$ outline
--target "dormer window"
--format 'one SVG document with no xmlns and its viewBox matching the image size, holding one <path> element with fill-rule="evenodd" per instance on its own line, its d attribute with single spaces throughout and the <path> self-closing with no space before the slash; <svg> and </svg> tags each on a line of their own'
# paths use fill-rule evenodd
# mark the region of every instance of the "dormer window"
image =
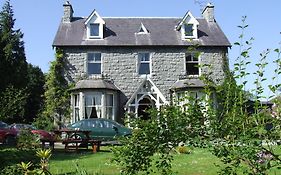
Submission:
<svg viewBox="0 0 281 175">
<path fill-rule="evenodd" d="M 197 29 L 199 24 L 199 22 L 195 19 L 191 13 L 192 12 L 187 12 L 186 14 L 180 22 L 176 27 L 177 30 L 181 32 L 182 38 L 183 40 L 190 39 L 198 39 Z"/>
<path fill-rule="evenodd" d="M 104 21 L 95 10 L 94 10 L 88 18 L 87 18 L 85 23 L 87 32 L 86 31 L 87 37 L 87 39 L 103 39 L 104 35 L 103 36 L 105 22 Z"/>
<path fill-rule="evenodd" d="M 90 35 L 91 37 L 95 37 L 99 36 L 99 32 L 100 34 L 99 29 L 99 24 L 90 24 Z"/>
</svg>

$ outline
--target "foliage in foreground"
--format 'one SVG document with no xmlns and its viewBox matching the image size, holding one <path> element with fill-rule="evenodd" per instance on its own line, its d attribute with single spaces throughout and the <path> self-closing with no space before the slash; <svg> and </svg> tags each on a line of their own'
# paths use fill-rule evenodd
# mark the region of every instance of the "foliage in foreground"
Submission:
<svg viewBox="0 0 281 175">
<path fill-rule="evenodd" d="M 213 154 L 219 158 L 224 164 L 218 174 L 243 174 L 264 175 L 269 173 L 273 169 L 281 169 L 281 155 L 273 148 L 281 138 L 281 117 L 278 113 L 272 113 L 271 109 L 261 103 L 262 95 L 264 90 L 261 85 L 266 79 L 264 75 L 267 64 L 266 59 L 269 53 L 269 49 L 261 53 L 259 62 L 255 64 L 258 69 L 253 73 L 256 77 L 254 83 L 257 87 L 252 91 L 253 95 L 249 98 L 248 93 L 244 90 L 247 83 L 246 78 L 250 74 L 247 70 L 247 66 L 251 63 L 249 53 L 251 49 L 252 39 L 244 41 L 244 30 L 249 26 L 245 24 L 246 17 L 242 17 L 243 24 L 239 26 L 242 30 L 240 37 L 240 41 L 234 44 L 240 47 L 241 52 L 234 66 L 234 72 L 226 72 L 226 76 L 224 81 L 221 85 L 217 86 L 212 82 L 211 75 L 205 75 L 201 78 L 205 81 L 206 86 L 204 90 L 208 97 L 216 97 L 205 100 L 193 98 L 187 95 L 187 102 L 183 109 L 178 106 L 165 106 L 158 110 L 153 110 L 149 111 L 151 119 L 144 121 L 139 118 L 134 118 L 132 127 L 136 128 L 131 137 L 122 139 L 123 146 L 119 147 L 114 150 L 115 161 L 120 165 L 122 174 L 131 175 L 141 173 L 149 174 L 153 172 L 154 165 L 161 174 L 172 174 L 171 163 L 173 159 L 171 152 L 177 144 L 181 142 L 192 145 L 196 147 L 209 147 Z M 274 62 L 276 66 L 274 78 L 280 76 L 281 64 L 281 50 L 276 48 L 273 52 L 277 53 L 277 58 Z M 268 87 L 275 95 L 281 86 L 279 82 L 273 81 L 274 83 Z M 159 155 L 157 160 L 153 159 L 153 155 Z M 271 80 L 278 80 L 278 77 Z"/>
<path fill-rule="evenodd" d="M 23 174 L 22 172 L 17 165 L 18 163 L 23 162 L 31 162 L 34 164 L 35 164 L 39 163 L 39 159 L 35 156 L 36 152 L 36 150 L 25 150 L 27 149 L 21 150 L 13 148 L 1 148 L 0 151 L 1 158 L 0 161 L 0 174 L 7 175 L 13 175 L 17 174 L 18 175 Z"/>
<path fill-rule="evenodd" d="M 134 129 L 132 136 L 120 139 L 123 146 L 118 147 L 113 150 L 115 158 L 114 159 L 122 168 L 121 173 L 131 175 L 141 172 L 146 173 L 153 173 L 156 171 L 163 175 L 173 174 L 171 163 L 173 159 L 173 155 L 172 153 L 181 141 L 187 142 L 191 145 L 201 146 L 202 147 L 204 146 L 203 142 L 198 142 L 199 140 L 203 140 L 207 141 L 208 136 L 204 129 L 204 119 L 199 117 L 202 120 L 195 120 L 195 118 L 202 115 L 201 108 L 202 106 L 195 100 L 184 112 L 180 106 L 164 106 L 161 111 L 155 110 L 150 110 L 150 119 L 146 120 L 142 120 L 137 118 L 133 119 L 130 119 L 130 126 L 137 129 Z M 152 168 L 156 166 L 156 170 Z"/>
<path fill-rule="evenodd" d="M 70 100 L 69 86 L 67 82 L 64 77 L 64 54 L 62 50 L 58 48 L 56 50 L 56 60 L 54 60 L 51 64 L 50 70 L 48 74 L 47 74 L 45 87 L 46 89 L 44 96 L 45 98 L 45 104 L 42 111 L 41 115 L 38 118 L 34 123 L 38 128 L 46 129 L 49 130 L 53 128 L 54 122 L 55 120 L 55 124 L 60 126 L 69 116 L 70 112 L 70 105 L 69 98 Z"/>
</svg>

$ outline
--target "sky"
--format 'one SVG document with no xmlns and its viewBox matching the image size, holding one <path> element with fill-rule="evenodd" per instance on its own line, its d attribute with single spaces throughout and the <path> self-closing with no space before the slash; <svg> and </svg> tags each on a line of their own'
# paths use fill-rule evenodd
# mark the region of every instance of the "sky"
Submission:
<svg viewBox="0 0 281 175">
<path fill-rule="evenodd" d="M 250 53 L 252 62 L 256 62 L 260 58 L 259 54 L 267 49 L 273 50 L 280 47 L 281 37 L 281 15 L 280 10 L 281 4 L 281 0 L 201 0 L 204 5 L 210 2 L 215 6 L 215 19 L 232 44 L 237 41 L 241 31 L 237 26 L 241 24 L 241 20 L 242 16 L 247 16 L 246 22 L 249 26 L 245 32 L 245 39 L 254 38 L 252 49 Z M 10 0 L 12 6 L 14 11 L 14 17 L 16 20 L 15 28 L 21 30 L 24 34 L 25 49 L 27 61 L 32 64 L 40 67 L 45 72 L 49 71 L 50 61 L 54 60 L 54 51 L 52 47 L 52 43 L 54 38 L 63 14 L 63 4 L 66 0 Z M 74 10 L 74 16 L 83 17 L 88 17 L 95 8 L 101 17 L 183 17 L 188 10 L 196 17 L 201 17 L 201 12 L 202 6 L 193 0 L 143 0 L 139 1 L 135 0 L 70 0 Z M 239 49 L 233 45 L 229 52 L 229 60 L 231 69 L 235 59 L 239 56 Z M 266 69 L 266 76 L 269 80 L 273 76 L 274 64 L 270 64 Z M 249 83 L 247 89 L 254 88 L 253 82 L 254 76 L 248 76 Z M 268 57 L 269 62 L 277 58 L 276 54 L 270 53 Z M 264 88 L 273 81 L 267 81 L 263 83 Z M 256 66 L 249 66 L 249 71 L 254 71 Z M 1 9 L 6 0 L 0 0 Z M 269 96 L 269 92 L 267 89 L 264 96 Z"/>
</svg>

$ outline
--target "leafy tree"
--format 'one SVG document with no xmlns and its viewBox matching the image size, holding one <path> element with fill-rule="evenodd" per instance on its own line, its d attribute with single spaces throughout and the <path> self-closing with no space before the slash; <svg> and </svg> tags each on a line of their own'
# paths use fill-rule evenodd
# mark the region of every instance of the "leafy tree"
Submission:
<svg viewBox="0 0 281 175">
<path fill-rule="evenodd" d="M 15 20 L 13 17 L 13 10 L 9 0 L 7 0 L 0 12 L 0 77 L 1 81 L 0 88 L 0 103 L 1 107 L 0 112 L 0 119 L 11 122 L 22 121 L 24 115 L 27 96 L 26 86 L 27 78 L 26 79 L 27 71 L 27 65 L 24 48 L 23 36 L 22 31 L 14 29 Z"/>
<path fill-rule="evenodd" d="M 25 110 L 24 106 L 26 105 L 26 102 L 28 95 L 24 90 L 20 90 L 13 87 L 14 86 L 8 86 L 5 91 L 1 93 L 0 108 L 0 120 L 2 120 L 10 123 L 15 122 L 22 122 Z"/>
<path fill-rule="evenodd" d="M 0 65 L 0 77 L 1 81 L 0 88 L 0 92 L 4 91 L 7 87 L 12 85 L 15 88 L 23 89 L 26 85 L 27 76 L 27 64 L 25 55 L 23 37 L 23 33 L 19 29 L 17 30 L 14 29 L 15 20 L 13 17 L 13 10 L 9 0 L 4 4 L 4 5 L 0 14 L 0 50 L 1 48 L 0 57 L 1 60 Z"/>
<path fill-rule="evenodd" d="M 28 96 L 25 108 L 25 122 L 31 123 L 38 115 L 41 111 L 40 110 L 42 109 L 44 101 L 44 96 L 43 98 L 44 92 L 45 77 L 44 74 L 40 68 L 31 64 L 28 64 L 27 75 L 27 80 L 28 78 L 27 85 L 27 89 L 26 91 L 28 92 L 29 96 Z"/>
<path fill-rule="evenodd" d="M 56 50 L 56 60 L 52 61 L 51 64 L 49 72 L 46 77 L 46 81 L 45 88 L 46 90 L 44 94 L 45 100 L 45 105 L 41 115 L 36 122 L 38 127 L 45 127 L 46 122 L 48 122 L 49 127 L 54 120 L 58 125 L 65 120 L 65 118 L 69 117 L 70 107 L 70 95 L 68 90 L 69 86 L 67 82 L 64 77 L 64 55 L 62 50 L 58 48 Z"/>
</svg>

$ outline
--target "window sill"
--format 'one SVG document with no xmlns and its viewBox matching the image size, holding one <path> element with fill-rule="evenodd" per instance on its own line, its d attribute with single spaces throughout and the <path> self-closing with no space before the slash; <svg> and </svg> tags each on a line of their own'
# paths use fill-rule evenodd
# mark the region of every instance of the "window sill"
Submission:
<svg viewBox="0 0 281 175">
<path fill-rule="evenodd" d="M 93 37 L 95 36 L 91 36 L 86 39 L 88 40 L 103 40 L 105 39 L 99 36 L 95 37 Z"/>
<path fill-rule="evenodd" d="M 151 75 L 152 74 L 137 74 L 141 77 L 144 78 L 145 77 L 149 77 L 150 79 Z"/>
<path fill-rule="evenodd" d="M 180 74 L 179 79 L 185 79 L 198 78 L 201 76 L 199 75 L 181 75 Z"/>
</svg>

